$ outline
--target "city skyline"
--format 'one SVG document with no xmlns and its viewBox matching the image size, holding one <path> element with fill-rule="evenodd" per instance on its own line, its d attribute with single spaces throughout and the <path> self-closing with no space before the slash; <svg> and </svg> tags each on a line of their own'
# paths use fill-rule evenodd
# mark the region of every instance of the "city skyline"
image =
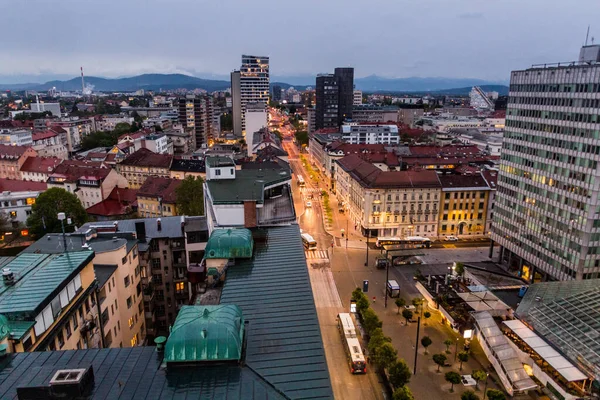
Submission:
<svg viewBox="0 0 600 400">
<path fill-rule="evenodd" d="M 238 67 L 240 53 L 263 54 L 271 58 L 273 76 L 309 76 L 328 71 L 337 66 L 353 66 L 358 78 L 373 74 L 386 77 L 438 77 L 475 78 L 493 81 L 507 81 L 511 70 L 529 68 L 532 64 L 575 60 L 577 48 L 584 42 L 587 25 L 600 16 L 600 12 L 591 0 L 572 8 L 533 0 L 524 4 L 513 1 L 489 4 L 460 1 L 451 5 L 440 3 L 434 7 L 423 4 L 379 2 L 373 5 L 332 2 L 325 4 L 309 1 L 300 10 L 279 2 L 265 1 L 260 5 L 204 3 L 182 1 L 167 7 L 151 2 L 141 7 L 137 2 L 92 4 L 68 2 L 38 4 L 33 10 L 25 4 L 12 4 L 8 13 L 6 30 L 17 33 L 22 28 L 20 14 L 38 22 L 36 31 L 49 33 L 35 36 L 15 34 L 0 44 L 0 51 L 13 56 L 0 66 L 0 82 L 13 83 L 42 76 L 74 77 L 82 64 L 87 75 L 107 77 L 131 76 L 143 73 L 181 73 L 209 78 L 227 79 L 228 73 Z M 273 17 L 272 23 L 250 29 L 251 16 L 267 9 Z M 224 29 L 218 15 L 227 15 L 233 25 Z M 138 16 L 122 24 L 124 14 Z M 377 17 L 377 30 L 368 28 Z M 170 17 L 177 18 L 177 24 L 169 24 Z M 191 22 L 203 15 L 201 24 Z M 592 25 L 590 37 L 599 29 Z M 547 29 L 548 20 L 553 22 L 553 29 Z M 173 35 L 181 39 L 172 42 Z M 155 35 L 157 29 L 165 34 Z"/>
</svg>

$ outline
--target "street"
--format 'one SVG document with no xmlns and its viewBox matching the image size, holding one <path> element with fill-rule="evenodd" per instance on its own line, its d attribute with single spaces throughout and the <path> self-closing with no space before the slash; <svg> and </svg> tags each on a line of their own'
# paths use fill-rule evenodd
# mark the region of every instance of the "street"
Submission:
<svg viewBox="0 0 600 400">
<path fill-rule="evenodd" d="M 318 243 L 318 250 L 306 252 L 307 262 L 329 369 L 335 397 L 341 399 L 383 399 L 382 387 L 373 371 L 363 376 L 349 374 L 345 353 L 336 322 L 337 313 L 349 311 L 351 292 L 358 287 L 362 287 L 364 279 L 369 281 L 368 297 L 372 300 L 372 306 L 382 320 L 385 334 L 391 337 L 399 357 L 404 359 L 412 370 L 415 362 L 416 323 L 407 324 L 399 314 L 393 299 L 388 299 L 387 309 L 383 306 L 386 271 L 373 267 L 374 260 L 382 251 L 374 248 L 374 239 L 370 240 L 368 261 L 366 255 L 366 240 L 356 232 L 343 214 L 335 211 L 329 231 L 325 230 L 323 206 L 318 185 L 323 179 L 312 180 L 302 164 L 297 146 L 292 142 L 293 134 L 292 129 L 282 127 L 283 145 L 294 173 L 292 188 L 298 222 L 303 232 L 309 233 Z M 431 309 L 432 317 L 422 323 L 420 329 L 420 339 L 427 334 L 433 342 L 425 356 L 423 347 L 419 345 L 416 374 L 408 385 L 416 398 L 459 398 L 464 388 L 457 385 L 454 395 L 448 392 L 450 384 L 445 381 L 443 373 L 459 369 L 454 361 L 455 348 L 447 356 L 452 367 L 444 367 L 439 374 L 431 358 L 432 354 L 445 352 L 446 348 L 443 342 L 449 338 L 456 342 L 456 349 L 461 351 L 463 339 L 441 322 L 440 314 Z M 423 274 L 445 274 L 454 261 L 477 262 L 488 260 L 489 241 L 436 242 L 430 249 L 424 249 L 420 265 L 407 265 L 389 268 L 389 279 L 397 280 L 401 288 L 401 295 L 409 305 L 413 297 L 421 297 L 414 285 L 413 277 L 418 268 Z M 463 374 L 469 374 L 475 369 L 485 369 L 479 360 L 488 365 L 477 346 L 472 346 L 472 357 L 463 366 Z M 298 186 L 295 178 L 298 174 L 305 176 L 306 186 L 302 188 Z M 305 205 L 307 201 L 311 202 L 310 208 Z M 496 387 L 491 381 L 488 387 Z M 329 200 L 335 202 L 333 195 Z M 322 188 L 328 187 L 324 182 Z"/>
</svg>

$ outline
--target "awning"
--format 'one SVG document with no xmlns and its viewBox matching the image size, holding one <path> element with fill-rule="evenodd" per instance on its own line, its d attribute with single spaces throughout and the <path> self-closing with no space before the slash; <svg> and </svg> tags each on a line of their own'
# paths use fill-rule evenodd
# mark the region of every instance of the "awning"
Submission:
<svg viewBox="0 0 600 400">
<path fill-rule="evenodd" d="M 528 345 L 547 363 L 569 382 L 585 380 L 589 378 L 584 374 L 570 362 L 553 348 L 543 339 L 525 325 L 519 320 L 503 321 L 503 323 Z"/>
</svg>

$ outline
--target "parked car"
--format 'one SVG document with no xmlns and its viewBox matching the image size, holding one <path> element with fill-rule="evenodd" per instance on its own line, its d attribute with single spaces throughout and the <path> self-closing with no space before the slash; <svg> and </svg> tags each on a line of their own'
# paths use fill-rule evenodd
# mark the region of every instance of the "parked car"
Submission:
<svg viewBox="0 0 600 400">
<path fill-rule="evenodd" d="M 447 241 L 458 241 L 459 239 L 458 237 L 454 236 L 445 236 L 444 240 Z"/>
<path fill-rule="evenodd" d="M 462 384 L 467 387 L 470 386 L 476 386 L 477 383 L 475 379 L 470 375 L 462 375 L 461 378 Z"/>
<path fill-rule="evenodd" d="M 305 204 L 306 208 L 310 208 L 312 207 L 312 203 L 311 201 L 307 201 Z"/>
</svg>

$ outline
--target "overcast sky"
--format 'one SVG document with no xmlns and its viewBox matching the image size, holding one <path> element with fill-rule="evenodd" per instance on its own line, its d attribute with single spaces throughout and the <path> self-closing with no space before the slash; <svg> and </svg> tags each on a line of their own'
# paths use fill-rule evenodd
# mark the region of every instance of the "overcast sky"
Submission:
<svg viewBox="0 0 600 400">
<path fill-rule="evenodd" d="M 332 71 L 335 66 L 353 66 L 357 77 L 375 74 L 388 77 L 459 77 L 506 81 L 511 70 L 525 68 L 535 63 L 576 60 L 589 24 L 593 24 L 590 36 L 597 32 L 600 43 L 600 3 L 596 0 L 311 0 L 296 1 L 276 0 L 96 0 L 19 1 L 0 0 L 2 36 L 0 42 L 0 81 L 6 81 L 6 75 L 63 74 L 76 77 L 82 64 L 87 75 L 114 77 L 153 72 L 162 73 L 185 73 L 201 76 L 215 75 L 223 77 L 239 66 L 241 53 L 270 56 L 272 76 L 305 75 Z"/>
</svg>

